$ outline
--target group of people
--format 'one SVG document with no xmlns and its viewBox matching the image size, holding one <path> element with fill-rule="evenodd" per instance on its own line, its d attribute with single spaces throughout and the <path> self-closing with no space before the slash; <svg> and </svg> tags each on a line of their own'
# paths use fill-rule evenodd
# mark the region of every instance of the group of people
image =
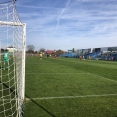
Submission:
<svg viewBox="0 0 117 117">
<path fill-rule="evenodd" d="M 42 51 L 39 55 L 40 59 L 42 59 L 43 53 L 42 55 Z M 35 56 L 38 57 L 38 54 L 36 52 Z M 33 57 L 34 56 L 33 52 L 31 56 Z"/>
<path fill-rule="evenodd" d="M 85 60 L 85 57 L 84 56 L 80 56 L 80 60 L 83 60 L 81 59 Z"/>
<path fill-rule="evenodd" d="M 85 57 L 83 56 L 78 57 L 81 59 L 79 60 L 85 60 Z M 92 58 L 92 56 L 88 56 L 88 60 L 91 60 Z"/>
<path fill-rule="evenodd" d="M 40 59 L 42 59 L 43 55 L 42 51 L 39 55 Z M 51 54 L 47 54 L 47 58 L 52 56 L 51 55 Z M 56 60 L 56 55 L 54 55 L 54 59 Z M 38 57 L 38 54 L 35 54 L 36 57 Z M 33 52 L 32 54 L 32 58 L 34 56 Z"/>
<path fill-rule="evenodd" d="M 51 57 L 51 54 L 47 54 L 47 58 Z"/>
<path fill-rule="evenodd" d="M 51 55 L 51 54 L 47 54 L 47 58 L 52 56 Z M 56 59 L 56 55 L 54 55 L 54 59 Z"/>
<path fill-rule="evenodd" d="M 10 64 L 9 66 L 10 58 L 10 52 L 9 54 L 8 50 L 5 50 L 4 54 L 3 55 L 3 59 L 4 63 L 3 64 L 3 68 L 4 70 L 8 68 L 9 71 L 10 69 Z M 43 55 L 42 51 L 39 55 L 40 59 L 41 61 L 43 56 Z M 47 57 L 51 57 L 51 55 L 47 54 Z M 54 55 L 54 59 L 56 60 L 56 55 Z M 34 56 L 32 53 L 32 58 Z M 26 53 L 25 58 L 27 55 Z M 35 55 L 38 56 L 38 54 Z"/>
</svg>

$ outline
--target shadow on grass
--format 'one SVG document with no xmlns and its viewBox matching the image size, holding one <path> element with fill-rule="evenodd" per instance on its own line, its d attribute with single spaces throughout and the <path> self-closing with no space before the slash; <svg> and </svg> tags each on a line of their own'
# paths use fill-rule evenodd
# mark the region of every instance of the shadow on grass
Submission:
<svg viewBox="0 0 117 117">
<path fill-rule="evenodd" d="M 16 90 L 14 90 L 8 86 L 4 83 L 0 81 L 1 84 L 5 87 L 9 89 L 11 93 L 14 93 L 12 94 L 16 95 L 18 94 L 14 91 Z"/>
<path fill-rule="evenodd" d="M 35 101 L 28 96 L 26 94 L 27 99 L 28 98 L 35 104 L 47 113 L 53 117 L 57 117 L 51 113 L 46 109 Z"/>
<path fill-rule="evenodd" d="M 46 109 L 40 105 L 28 96 L 26 94 L 27 99 L 28 98 L 35 104 L 47 113 L 53 117 L 57 117 L 51 113 Z M 14 96 L 16 94 L 17 96 L 17 93 L 11 88 L 4 83 L 0 81 L 1 84 L 5 87 L 9 89 L 12 94 L 13 92 Z"/>
<path fill-rule="evenodd" d="M 4 68 L 0 66 L 0 69 L 2 69 Z"/>
</svg>

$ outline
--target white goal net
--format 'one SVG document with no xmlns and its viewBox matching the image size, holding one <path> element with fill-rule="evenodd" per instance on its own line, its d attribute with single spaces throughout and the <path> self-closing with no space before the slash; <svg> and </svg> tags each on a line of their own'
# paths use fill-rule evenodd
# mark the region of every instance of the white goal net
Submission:
<svg viewBox="0 0 117 117">
<path fill-rule="evenodd" d="M 25 75 L 25 48 L 26 24 L 22 23 L 19 18 L 16 8 L 15 1 L 11 1 L 11 2 L 4 3 L 0 3 L 0 117 L 23 117 L 24 99 Z"/>
</svg>

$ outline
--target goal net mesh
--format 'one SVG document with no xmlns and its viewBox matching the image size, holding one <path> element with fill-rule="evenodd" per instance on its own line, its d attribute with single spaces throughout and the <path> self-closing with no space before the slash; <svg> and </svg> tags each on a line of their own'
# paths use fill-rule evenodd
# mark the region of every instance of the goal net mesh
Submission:
<svg viewBox="0 0 117 117">
<path fill-rule="evenodd" d="M 24 87 L 25 69 L 25 27 L 26 25 L 21 22 L 18 15 L 16 8 L 15 2 L 13 1 L 5 3 L 0 3 L 0 117 L 23 117 L 24 99 Z M 9 57 L 8 61 L 5 61 L 5 52 L 7 52 L 9 56 Z"/>
</svg>

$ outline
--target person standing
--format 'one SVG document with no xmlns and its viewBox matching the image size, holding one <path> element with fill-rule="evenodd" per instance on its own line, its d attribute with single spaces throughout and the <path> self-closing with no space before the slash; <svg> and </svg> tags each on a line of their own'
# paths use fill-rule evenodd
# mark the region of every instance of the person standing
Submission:
<svg viewBox="0 0 117 117">
<path fill-rule="evenodd" d="M 40 60 L 42 60 L 42 56 L 43 56 L 41 51 L 40 56 Z"/>
<path fill-rule="evenodd" d="M 49 54 L 47 54 L 47 58 L 49 58 Z"/>
<path fill-rule="evenodd" d="M 9 54 L 8 50 L 6 50 L 3 56 L 4 62 L 4 66 L 3 67 L 5 71 L 6 67 L 6 63 L 9 71 L 10 69 L 9 62 L 9 58 L 10 54 Z"/>
<path fill-rule="evenodd" d="M 56 55 L 54 55 L 54 59 L 56 60 Z"/>
</svg>

